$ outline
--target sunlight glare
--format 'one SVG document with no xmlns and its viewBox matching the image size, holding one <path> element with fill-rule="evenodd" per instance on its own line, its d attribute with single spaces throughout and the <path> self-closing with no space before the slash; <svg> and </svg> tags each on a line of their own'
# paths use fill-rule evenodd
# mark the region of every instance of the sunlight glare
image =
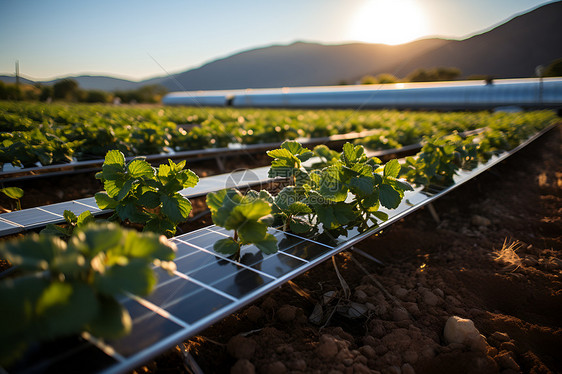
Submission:
<svg viewBox="0 0 562 374">
<path fill-rule="evenodd" d="M 416 0 L 367 0 L 362 7 L 360 7 L 351 21 L 349 29 L 349 35 L 350 39 L 371 43 L 382 43 L 392 45 L 408 42 L 421 37 L 425 35 L 427 30 L 426 19 L 423 11 Z"/>
</svg>

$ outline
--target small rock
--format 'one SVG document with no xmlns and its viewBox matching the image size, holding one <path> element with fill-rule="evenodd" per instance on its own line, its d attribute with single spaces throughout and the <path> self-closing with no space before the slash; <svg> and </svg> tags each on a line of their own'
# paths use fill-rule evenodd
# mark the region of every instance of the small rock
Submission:
<svg viewBox="0 0 562 374">
<path fill-rule="evenodd" d="M 250 321 L 255 322 L 259 321 L 263 316 L 264 314 L 261 308 L 257 306 L 253 305 L 246 309 L 246 310 L 244 314 Z"/>
<path fill-rule="evenodd" d="M 464 319 L 457 316 L 451 316 L 447 321 L 444 330 L 444 336 L 445 340 L 449 343 L 457 343 L 466 344 L 470 345 L 473 341 L 481 340 L 483 338 L 470 319 Z"/>
<path fill-rule="evenodd" d="M 365 345 L 361 347 L 360 346 L 359 350 L 361 353 L 361 354 L 370 359 L 374 359 L 377 356 L 375 351 L 372 347 L 368 345 Z"/>
<path fill-rule="evenodd" d="M 401 374 L 415 374 L 415 371 L 413 367 L 408 363 L 406 363 L 402 365 L 401 370 Z"/>
<path fill-rule="evenodd" d="M 490 335 L 490 337 L 493 339 L 499 342 L 506 342 L 510 341 L 510 338 L 508 334 L 497 331 Z"/>
<path fill-rule="evenodd" d="M 277 312 L 277 316 L 280 321 L 283 322 L 290 322 L 294 320 L 296 316 L 296 313 L 297 309 L 295 306 L 285 304 L 285 305 L 281 306 Z"/>
<path fill-rule="evenodd" d="M 295 360 L 289 363 L 289 367 L 293 370 L 301 371 L 305 371 L 307 367 L 306 361 L 303 359 L 297 359 L 299 360 Z"/>
<path fill-rule="evenodd" d="M 515 352 L 516 350 L 515 344 L 510 341 L 508 342 L 503 342 L 501 343 L 499 348 L 500 350 L 504 350 L 508 351 Z"/>
<path fill-rule="evenodd" d="M 276 361 L 274 362 L 269 364 L 265 366 L 263 372 L 270 374 L 284 374 L 288 371 L 287 370 L 286 366 L 280 361 Z"/>
<path fill-rule="evenodd" d="M 268 296 L 269 297 L 266 297 L 262 303 L 262 308 L 267 309 L 273 309 L 277 307 L 277 302 L 272 297 Z"/>
<path fill-rule="evenodd" d="M 353 373 L 356 374 L 370 374 L 372 373 L 370 369 L 365 365 L 361 363 L 355 363 L 353 366 Z"/>
<path fill-rule="evenodd" d="M 487 218 L 477 215 L 473 215 L 471 218 L 471 224 L 475 226 L 487 226 L 491 225 L 491 221 Z"/>
<path fill-rule="evenodd" d="M 245 359 L 239 359 L 234 365 L 231 369 L 230 373 L 233 374 L 255 374 L 255 368 L 254 366 L 249 360 Z"/>
<path fill-rule="evenodd" d="M 511 354 L 507 351 L 500 351 L 497 356 L 494 357 L 494 359 L 501 368 L 510 369 L 512 369 L 518 371 L 520 370 L 520 367 L 515 361 Z"/>
<path fill-rule="evenodd" d="M 384 368 L 382 371 L 383 374 L 401 374 L 401 370 L 400 367 L 396 366 L 391 366 Z"/>
<path fill-rule="evenodd" d="M 403 308 L 399 307 L 395 307 L 392 312 L 392 317 L 394 321 L 400 321 L 409 320 L 409 316 L 407 311 Z"/>
<path fill-rule="evenodd" d="M 256 342 L 249 338 L 244 337 L 240 335 L 236 335 L 229 340 L 227 344 L 227 350 L 229 354 L 233 357 L 240 359 L 251 359 L 255 353 L 256 347 Z"/>
<path fill-rule="evenodd" d="M 440 300 L 434 293 L 428 290 L 422 293 L 423 301 L 426 304 L 430 306 L 435 306 L 439 304 Z"/>
<path fill-rule="evenodd" d="M 397 298 L 402 299 L 407 296 L 408 292 L 407 290 L 399 286 L 393 290 L 394 294 Z"/>
<path fill-rule="evenodd" d="M 407 363 L 414 364 L 418 361 L 418 354 L 416 351 L 412 350 L 406 350 L 403 354 L 403 361 Z"/>
<path fill-rule="evenodd" d="M 444 298 L 444 292 L 439 288 L 437 288 L 433 290 L 433 293 L 439 297 L 442 298 Z"/>
<path fill-rule="evenodd" d="M 338 347 L 334 337 L 330 335 L 325 334 L 320 337 L 320 343 L 316 349 L 317 356 L 328 359 L 336 356 L 338 352 Z"/>
</svg>

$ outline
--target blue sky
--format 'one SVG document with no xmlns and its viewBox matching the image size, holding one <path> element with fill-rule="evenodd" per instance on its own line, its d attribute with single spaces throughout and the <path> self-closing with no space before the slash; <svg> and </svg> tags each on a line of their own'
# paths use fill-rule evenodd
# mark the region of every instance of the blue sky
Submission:
<svg viewBox="0 0 562 374">
<path fill-rule="evenodd" d="M 84 74 L 108 75 L 134 80 L 138 80 L 183 71 L 242 50 L 274 44 L 288 44 L 295 41 L 309 41 L 330 44 L 358 41 L 395 44 L 428 36 L 438 36 L 459 39 L 484 31 L 516 15 L 552 1 L 538 0 L 290 0 L 277 1 L 171 0 L 166 1 L 100 0 L 0 0 L 0 74 L 13 74 L 15 61 L 19 60 L 21 74 L 32 79 L 41 80 L 57 77 Z"/>
</svg>

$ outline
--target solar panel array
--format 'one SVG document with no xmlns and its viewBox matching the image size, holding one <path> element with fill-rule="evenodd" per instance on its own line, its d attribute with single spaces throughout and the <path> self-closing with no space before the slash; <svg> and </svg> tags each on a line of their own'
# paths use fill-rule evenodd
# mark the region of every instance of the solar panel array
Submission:
<svg viewBox="0 0 562 374">
<path fill-rule="evenodd" d="M 94 197 L 87 198 L 64 202 L 0 214 L 0 237 L 27 230 L 43 227 L 50 223 L 55 224 L 64 222 L 63 214 L 66 209 L 77 215 L 88 210 L 94 215 L 98 215 L 108 213 L 109 209 L 103 211 L 98 208 Z M 235 187 L 240 188 L 253 187 L 273 181 L 273 179 L 268 177 L 269 166 L 248 170 L 241 170 L 230 173 L 201 178 L 199 182 L 195 187 L 185 189 L 179 192 L 183 196 L 189 198 L 204 196 L 209 193 L 225 188 Z"/>
<path fill-rule="evenodd" d="M 393 211 L 386 211 L 389 215 L 388 221 L 361 231 L 355 228 L 335 237 L 320 228 L 313 236 L 301 236 L 271 228 L 269 232 L 278 238 L 279 252 L 267 256 L 252 245 L 243 247 L 241 262 L 236 262 L 213 250 L 213 244 L 217 241 L 231 234 L 220 227 L 210 226 L 171 239 L 178 247 L 176 262 L 177 270 L 171 275 L 157 268 L 159 282 L 152 294 L 144 299 L 130 294 L 122 300 L 133 320 L 132 334 L 120 339 L 101 341 L 87 334 L 37 346 L 33 348 L 17 367 L 11 368 L 11 372 L 94 372 L 117 373 L 133 369 L 181 341 L 192 336 L 214 322 L 233 312 L 321 262 L 361 241 L 447 193 L 506 158 L 537 137 L 537 134 L 523 145 L 490 160 L 471 171 L 462 171 L 455 178 L 455 185 L 445 188 L 434 187 L 430 193 L 419 189 L 407 192 L 400 206 Z"/>
</svg>

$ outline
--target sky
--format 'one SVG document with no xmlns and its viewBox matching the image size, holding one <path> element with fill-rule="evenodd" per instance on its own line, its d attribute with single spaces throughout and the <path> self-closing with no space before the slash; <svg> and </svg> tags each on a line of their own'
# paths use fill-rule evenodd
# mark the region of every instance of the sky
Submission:
<svg viewBox="0 0 562 374">
<path fill-rule="evenodd" d="M 183 71 L 200 66 L 207 62 L 249 49 L 276 44 L 288 44 L 298 41 L 338 44 L 356 41 L 374 43 L 396 44 L 433 36 L 455 39 L 462 39 L 487 30 L 517 15 L 553 1 L 539 0 L 284 0 L 280 1 L 220 0 L 151 0 L 0 0 L 0 74 L 13 75 L 18 60 L 21 75 L 34 80 L 47 80 L 59 77 L 87 74 L 112 76 L 136 81 Z"/>
</svg>

